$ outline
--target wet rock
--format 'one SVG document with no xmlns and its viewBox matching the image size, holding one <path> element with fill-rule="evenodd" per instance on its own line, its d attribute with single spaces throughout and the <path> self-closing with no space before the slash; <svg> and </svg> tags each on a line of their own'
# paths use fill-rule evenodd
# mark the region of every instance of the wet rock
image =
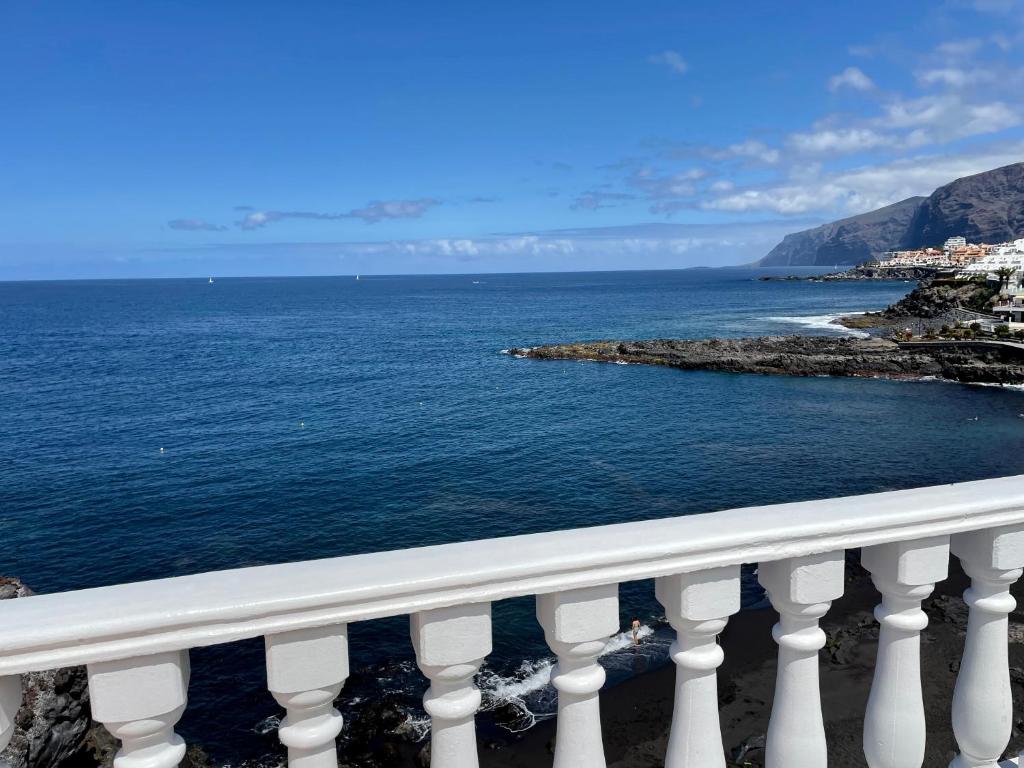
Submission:
<svg viewBox="0 0 1024 768">
<path fill-rule="evenodd" d="M 91 724 L 86 671 L 84 666 L 26 674 L 22 676 L 22 706 L 17 715 L 14 734 L 9 745 L 0 754 L 0 766 L 12 768 L 55 768 L 80 752 Z M 32 591 L 18 579 L 0 577 L 0 599 L 18 599 L 32 596 Z"/>
<path fill-rule="evenodd" d="M 1024 350 L 996 345 L 971 344 L 902 345 L 886 339 L 824 336 L 771 336 L 766 337 L 731 339 L 665 339 L 627 342 L 607 341 L 541 346 L 523 352 L 520 356 L 544 360 L 571 360 L 658 365 L 682 369 L 798 376 L 841 376 L 907 379 L 933 377 L 965 382 L 1024 383 Z"/>
<path fill-rule="evenodd" d="M 494 724 L 507 730 L 515 732 L 522 729 L 525 717 L 523 711 L 511 703 L 506 702 L 499 705 L 490 710 L 489 713 Z"/>
<path fill-rule="evenodd" d="M 968 608 L 962 599 L 946 595 L 941 595 L 927 602 L 924 609 L 931 619 L 953 625 L 960 632 L 965 632 L 967 624 Z"/>
<path fill-rule="evenodd" d="M 1024 669 L 1017 666 L 1011 666 L 1009 669 L 1010 678 L 1012 683 L 1019 685 L 1024 685 Z"/>
<path fill-rule="evenodd" d="M 766 734 L 756 734 L 748 737 L 738 746 L 732 751 L 732 755 L 733 762 L 737 765 L 762 765 L 766 741 Z"/>
</svg>

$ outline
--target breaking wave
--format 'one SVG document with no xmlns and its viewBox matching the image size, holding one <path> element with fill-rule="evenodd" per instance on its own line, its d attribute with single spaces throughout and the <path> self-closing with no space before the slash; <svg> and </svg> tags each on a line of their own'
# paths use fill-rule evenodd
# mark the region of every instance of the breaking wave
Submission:
<svg viewBox="0 0 1024 768">
<path fill-rule="evenodd" d="M 524 662 L 510 674 L 501 674 L 493 670 L 485 669 L 478 675 L 477 684 L 481 691 L 483 699 L 481 710 L 492 714 L 496 725 L 512 732 L 520 732 L 528 729 L 540 721 L 555 716 L 557 705 L 556 692 L 550 681 L 555 658 L 546 658 Z M 638 656 L 645 666 L 665 658 L 670 639 L 662 636 L 651 626 L 643 625 L 639 632 L 640 645 L 635 645 L 630 631 L 618 633 L 608 640 L 600 658 L 610 677 L 627 677 L 634 671 Z"/>
<path fill-rule="evenodd" d="M 861 312 L 845 312 L 842 313 L 808 316 L 779 316 L 762 318 L 770 322 L 794 325 L 804 328 L 819 331 L 826 331 L 838 335 L 844 335 L 867 339 L 871 334 L 861 330 L 848 328 L 835 322 L 838 318 L 865 313 Z"/>
</svg>

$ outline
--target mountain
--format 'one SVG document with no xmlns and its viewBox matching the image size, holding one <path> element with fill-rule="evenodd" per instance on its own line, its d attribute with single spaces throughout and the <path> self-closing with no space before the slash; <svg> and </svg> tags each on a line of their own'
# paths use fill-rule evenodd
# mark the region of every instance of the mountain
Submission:
<svg viewBox="0 0 1024 768">
<path fill-rule="evenodd" d="M 939 188 L 927 197 L 914 197 L 877 210 L 788 235 L 768 254 L 758 262 L 757 266 L 830 266 L 838 264 L 856 264 L 887 250 L 939 246 L 950 236 L 963 235 L 971 242 L 1003 242 L 1024 236 L 1024 162 L 959 179 Z"/>
</svg>

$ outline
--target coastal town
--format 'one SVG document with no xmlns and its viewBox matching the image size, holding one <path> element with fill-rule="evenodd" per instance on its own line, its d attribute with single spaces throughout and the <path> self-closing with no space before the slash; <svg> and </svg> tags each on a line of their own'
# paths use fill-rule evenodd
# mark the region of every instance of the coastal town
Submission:
<svg viewBox="0 0 1024 768">
<path fill-rule="evenodd" d="M 911 275 L 918 284 L 903 299 L 880 311 L 837 317 L 834 322 L 849 329 L 857 337 L 816 336 L 608 341 L 549 345 L 507 351 L 514 356 L 536 359 L 565 359 L 657 365 L 693 370 L 808 376 L 840 376 L 890 378 L 935 378 L 967 383 L 1024 384 L 1024 238 L 996 244 L 971 244 L 963 237 L 950 237 L 941 247 L 889 252 L 842 272 L 814 277 L 764 276 L 760 280 L 905 280 Z"/>
<path fill-rule="evenodd" d="M 928 247 L 919 249 L 886 251 L 876 259 L 868 260 L 867 265 L 892 268 L 922 267 L 944 272 L 952 272 L 964 277 L 994 272 L 1007 267 L 1017 270 L 1024 266 L 1024 238 L 1009 242 L 996 244 L 984 243 L 969 243 L 964 236 L 955 236 L 947 239 L 941 248 Z"/>
<path fill-rule="evenodd" d="M 905 299 L 881 312 L 868 312 L 861 315 L 838 318 L 836 322 L 849 328 L 864 329 L 889 328 L 894 336 L 907 341 L 913 337 L 958 339 L 989 335 L 1007 338 L 1013 336 L 1024 343 L 1024 237 L 998 243 L 970 243 L 963 235 L 946 238 L 942 246 L 903 250 L 889 250 L 843 271 L 809 276 L 792 275 L 765 275 L 758 279 L 765 281 L 808 280 L 814 282 L 857 280 L 899 280 L 918 283 L 918 287 Z"/>
</svg>

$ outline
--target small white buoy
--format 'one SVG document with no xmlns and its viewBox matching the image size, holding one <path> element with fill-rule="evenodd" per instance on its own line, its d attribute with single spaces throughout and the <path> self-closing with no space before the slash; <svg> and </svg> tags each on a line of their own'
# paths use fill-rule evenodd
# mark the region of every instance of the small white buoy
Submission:
<svg viewBox="0 0 1024 768">
<path fill-rule="evenodd" d="M 305 424 L 304 425 L 304 421 L 300 421 L 299 426 L 301 427 L 299 428 L 304 428 Z"/>
<path fill-rule="evenodd" d="M 161 454 L 164 453 L 165 449 L 162 447 L 158 449 Z"/>
</svg>

